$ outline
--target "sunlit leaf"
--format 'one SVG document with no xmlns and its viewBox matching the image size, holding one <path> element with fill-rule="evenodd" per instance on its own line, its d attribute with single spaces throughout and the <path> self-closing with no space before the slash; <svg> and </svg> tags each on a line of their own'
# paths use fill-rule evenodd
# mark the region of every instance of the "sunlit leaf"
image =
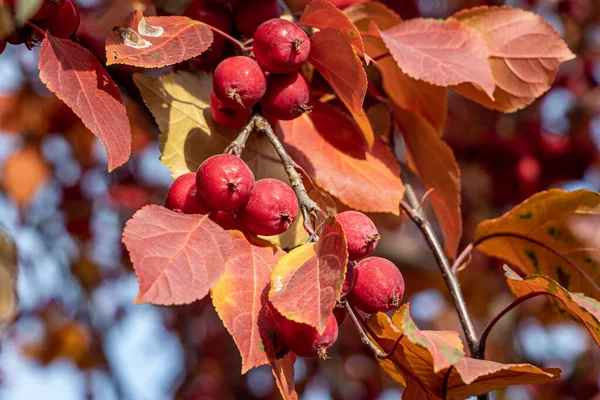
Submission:
<svg viewBox="0 0 600 400">
<path fill-rule="evenodd" d="M 348 258 L 346 247 L 346 242 L 341 225 L 331 216 L 320 228 L 318 242 L 305 244 L 291 251 L 280 260 L 273 270 L 271 277 L 271 288 L 269 294 L 269 299 L 278 311 L 288 319 L 316 327 L 318 331 L 322 332 L 338 298 L 345 275 Z"/>
<path fill-rule="evenodd" d="M 311 113 L 292 121 L 279 121 L 277 132 L 287 150 L 297 163 L 302 166 L 317 186 L 326 191 L 343 203 L 355 209 L 366 212 L 387 212 L 399 215 L 399 203 L 404 193 L 404 187 L 399 176 L 399 168 L 394 156 L 387 145 L 377 137 L 373 149 L 369 151 L 365 148 L 361 133 L 348 115 L 327 104 L 315 102 Z"/>
<path fill-rule="evenodd" d="M 40 9 L 42 5 L 43 0 L 21 0 L 17 1 L 14 1 L 15 7 L 15 21 L 18 26 L 22 26 L 34 16 Z"/>
<path fill-rule="evenodd" d="M 28 206 L 33 197 L 38 191 L 48 180 L 50 176 L 50 172 L 49 167 L 40 153 L 39 147 L 27 146 L 11 154 L 5 161 L 2 170 L 2 180 L 1 185 L 6 194 L 20 207 L 24 207 Z"/>
<path fill-rule="evenodd" d="M 584 190 L 569 192 L 558 189 L 552 189 L 534 195 L 501 217 L 483 222 L 477 226 L 474 238 L 477 250 L 485 254 L 505 260 L 510 265 L 519 269 L 526 274 L 536 274 L 548 276 L 570 291 L 582 292 L 593 297 L 600 297 L 600 267 L 590 255 L 600 250 L 588 248 L 572 235 L 568 226 L 572 218 L 597 215 L 595 210 L 600 204 L 600 193 Z"/>
<path fill-rule="evenodd" d="M 176 64 L 199 55 L 209 48 L 213 40 L 213 33 L 209 26 L 205 24 L 186 17 L 174 16 L 152 17 L 144 17 L 140 11 L 136 10 L 130 17 L 126 26 L 112 29 L 106 37 L 106 49 L 107 65 L 122 64 L 147 68 L 156 68 Z"/>
<path fill-rule="evenodd" d="M 0 228 L 0 335 L 4 326 L 12 322 L 17 313 L 18 309 L 17 282 L 18 266 L 17 251 L 13 241 L 4 230 Z"/>
<path fill-rule="evenodd" d="M 409 76 L 439 86 L 448 86 L 466 82 L 473 83 L 481 87 L 487 95 L 492 96 L 495 86 L 488 60 L 488 53 L 485 42 L 476 32 L 454 20 L 442 22 L 424 19 L 412 19 L 386 30 L 380 31 L 381 37 L 400 68 Z"/>
<path fill-rule="evenodd" d="M 89 50 L 70 40 L 54 37 L 47 31 L 41 46 L 39 62 L 40 78 L 52 92 L 67 104 L 101 142 L 107 153 L 109 171 L 123 164 L 128 160 L 131 150 L 131 135 L 130 126 L 118 87 L 104 68 Z"/>
<path fill-rule="evenodd" d="M 548 277 L 540 275 L 530 275 L 522 279 L 507 266 L 505 267 L 507 282 L 514 295 L 518 298 L 529 296 L 536 293 L 541 293 L 555 298 L 562 302 L 567 310 L 584 325 L 598 346 L 600 346 L 600 302 L 594 299 L 579 293 L 571 293 L 555 281 Z"/>
<path fill-rule="evenodd" d="M 344 12 L 353 24 L 361 31 L 368 31 L 370 23 L 374 23 L 381 29 L 388 29 L 401 23 L 403 19 L 392 10 L 380 2 L 363 2 L 361 3 L 354 4 L 344 10 Z"/>
<path fill-rule="evenodd" d="M 232 245 L 231 235 L 209 219 L 207 215 L 183 215 L 155 205 L 149 205 L 136 212 L 126 225 L 123 234 L 123 241 L 128 250 L 139 280 L 139 293 L 135 301 L 137 304 L 149 302 L 156 305 L 186 304 L 202 298 L 216 285 L 225 269 L 226 261 L 231 257 Z"/>
<path fill-rule="evenodd" d="M 286 356 L 280 359 L 274 360 L 270 364 L 274 378 L 283 400 L 297 400 L 298 396 L 295 389 L 294 374 L 294 365 L 296 356 L 290 351 Z"/>
<path fill-rule="evenodd" d="M 506 7 L 478 7 L 457 12 L 452 18 L 477 32 L 485 42 L 489 51 L 489 60 L 496 88 L 493 94 L 494 100 L 490 99 L 487 94 L 470 84 L 462 84 L 454 89 L 468 98 L 486 107 L 505 112 L 512 112 L 523 108 L 547 91 L 554 80 L 560 64 L 575 57 L 555 30 L 539 15 L 523 10 Z"/>
</svg>

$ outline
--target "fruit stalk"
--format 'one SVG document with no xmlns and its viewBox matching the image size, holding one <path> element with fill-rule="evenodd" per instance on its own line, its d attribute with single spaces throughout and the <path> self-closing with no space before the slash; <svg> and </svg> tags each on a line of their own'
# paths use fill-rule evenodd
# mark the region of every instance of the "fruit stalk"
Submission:
<svg viewBox="0 0 600 400">
<path fill-rule="evenodd" d="M 238 135 L 234 141 L 225 149 L 224 154 L 233 154 L 239 157 L 242 153 L 246 143 L 255 126 L 255 114 L 248 119 L 246 124 L 240 131 Z"/>
<path fill-rule="evenodd" d="M 360 323 L 348 301 L 344 301 L 343 303 L 346 311 L 356 328 L 359 333 L 361 340 L 361 342 L 368 346 L 373 353 L 374 353 L 377 358 L 381 359 L 385 359 L 386 355 L 371 341 Z"/>
</svg>

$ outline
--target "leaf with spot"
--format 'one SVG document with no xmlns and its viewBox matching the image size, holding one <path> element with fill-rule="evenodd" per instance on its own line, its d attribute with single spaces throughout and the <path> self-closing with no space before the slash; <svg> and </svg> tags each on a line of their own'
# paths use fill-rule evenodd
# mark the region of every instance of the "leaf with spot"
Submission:
<svg viewBox="0 0 600 400">
<path fill-rule="evenodd" d="M 315 102 L 311 113 L 291 121 L 279 121 L 276 130 L 286 149 L 292 157 L 307 173 L 317 186 L 350 207 L 365 212 L 385 212 L 399 215 L 399 205 L 404 193 L 404 187 L 399 175 L 400 171 L 397 162 L 388 145 L 377 137 L 371 151 L 366 148 L 361 134 L 353 120 L 345 113 L 327 104 Z"/>
<path fill-rule="evenodd" d="M 488 108 L 505 112 L 511 112 L 521 109 L 530 104 L 548 90 L 555 79 L 560 64 L 575 57 L 558 33 L 540 16 L 528 11 L 506 7 L 487 7 L 483 6 L 458 12 L 452 18 L 477 32 L 485 42 L 489 51 L 489 62 L 496 87 L 492 99 L 480 89 L 469 83 L 462 84 L 453 88 L 466 97 Z"/>
<path fill-rule="evenodd" d="M 301 17 L 297 24 L 300 26 L 308 26 L 320 29 L 331 29 L 336 30 L 348 37 L 359 56 L 364 56 L 364 48 L 361 37 L 358 30 L 346 15 L 340 9 L 330 2 L 326 0 L 313 0 L 308 5 L 303 12 Z"/>
<path fill-rule="evenodd" d="M 109 171 L 125 163 L 129 158 L 131 151 L 131 129 L 118 87 L 98 60 L 86 49 L 73 41 L 52 36 L 48 31 L 41 44 L 39 63 L 40 78 L 44 84 L 72 109 L 85 125 L 101 142 L 107 153 Z"/>
<path fill-rule="evenodd" d="M 227 260 L 231 257 L 232 245 L 232 236 L 205 215 L 184 215 L 156 205 L 149 205 L 138 211 L 126 224 L 123 234 L 123 241 L 129 252 L 131 260 L 138 277 L 139 291 L 135 303 L 151 303 L 157 305 L 187 304 L 204 297 L 217 283 L 225 270 Z"/>
<path fill-rule="evenodd" d="M 340 292 L 346 271 L 348 256 L 346 248 L 346 240 L 340 224 L 333 217 L 329 217 L 318 229 L 319 239 L 318 243 L 308 243 L 294 249 L 280 259 L 271 274 L 271 286 L 269 294 L 269 299 L 273 305 L 282 315 L 291 320 L 313 326 L 320 332 L 324 331 L 327 320 L 332 312 Z"/>
<path fill-rule="evenodd" d="M 508 266 L 504 266 L 507 282 L 512 292 L 517 298 L 530 297 L 538 294 L 542 294 L 550 296 L 558 300 L 564 304 L 564 308 L 574 317 L 580 321 L 586 328 L 598 346 L 600 346 L 600 302 L 583 294 L 570 292 L 554 280 L 548 277 L 541 275 L 532 275 L 522 278 L 512 271 Z"/>
<path fill-rule="evenodd" d="M 581 292 L 589 296 L 600 298 L 600 266 L 591 255 L 598 253 L 598 249 L 589 248 L 573 235 L 568 227 L 570 222 L 574 217 L 588 218 L 597 215 L 597 209 L 600 204 L 600 194 L 586 190 L 568 192 L 558 189 L 552 189 L 534 195 L 501 217 L 483 222 L 477 226 L 474 237 L 474 244 L 477 250 L 487 255 L 499 258 L 528 275 L 532 274 L 545 275 L 555 280 L 562 286 L 571 291 Z"/>
<path fill-rule="evenodd" d="M 209 26 L 205 24 L 186 17 L 178 16 L 144 17 L 140 11 L 136 10 L 131 14 L 125 27 L 115 27 L 107 35 L 105 44 L 106 48 L 107 65 L 122 64 L 147 68 L 157 68 L 176 64 L 199 55 L 209 48 L 213 40 L 213 33 Z"/>
<path fill-rule="evenodd" d="M 267 352 L 267 343 L 273 341 L 271 332 L 275 331 L 274 323 L 268 311 L 268 295 L 271 273 L 278 260 L 286 253 L 264 240 L 247 237 L 239 231 L 230 231 L 233 238 L 231 252 L 227 260 L 224 272 L 216 286 L 211 291 L 211 297 L 216 310 L 224 325 L 233 338 L 240 352 L 242 359 L 242 375 L 254 367 L 269 363 L 269 356 Z"/>
<path fill-rule="evenodd" d="M 160 129 L 159 139 L 161 154 L 160 160 L 169 170 L 174 178 L 188 172 L 196 172 L 200 164 L 210 156 L 221 153 L 235 138 L 238 132 L 218 126 L 212 119 L 210 109 L 210 93 L 212 89 L 212 75 L 204 73 L 197 75 L 181 71 L 166 74 L 154 80 L 142 74 L 134 74 L 134 81 L 139 90 L 146 105 L 154 117 Z M 256 179 L 275 178 L 286 182 L 288 178 L 275 150 L 264 135 L 251 135 L 246 144 L 242 157 L 253 171 Z"/>
<path fill-rule="evenodd" d="M 455 20 L 449 20 L 442 22 L 425 19 L 411 19 L 391 28 L 384 30 L 380 30 L 380 35 L 399 67 L 409 76 L 439 86 L 448 86 L 466 82 L 475 84 L 483 90 L 488 96 L 492 97 L 495 85 L 488 62 L 488 52 L 484 40 L 474 31 Z"/>
</svg>

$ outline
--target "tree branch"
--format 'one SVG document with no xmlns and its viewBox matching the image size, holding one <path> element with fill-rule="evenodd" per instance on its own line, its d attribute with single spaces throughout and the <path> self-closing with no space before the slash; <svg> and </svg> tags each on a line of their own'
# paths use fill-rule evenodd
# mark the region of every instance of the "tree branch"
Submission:
<svg viewBox="0 0 600 400">
<path fill-rule="evenodd" d="M 240 131 L 238 135 L 234 141 L 225 149 L 224 154 L 233 154 L 239 157 L 242 153 L 245 147 L 246 142 L 253 130 L 255 125 L 255 117 L 253 114 L 248 120 L 244 127 Z"/>
<path fill-rule="evenodd" d="M 344 301 L 344 307 L 350 318 L 354 324 L 356 328 L 359 333 L 362 343 L 368 346 L 373 353 L 374 353 L 377 358 L 382 359 L 386 358 L 386 354 L 381 351 L 369 338 L 358 319 L 348 301 Z"/>
</svg>

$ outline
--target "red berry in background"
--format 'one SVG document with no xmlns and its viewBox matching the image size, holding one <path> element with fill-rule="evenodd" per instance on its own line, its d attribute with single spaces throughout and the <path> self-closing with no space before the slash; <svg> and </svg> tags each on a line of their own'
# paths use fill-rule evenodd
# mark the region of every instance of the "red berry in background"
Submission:
<svg viewBox="0 0 600 400">
<path fill-rule="evenodd" d="M 289 74 L 272 74 L 267 77 L 267 89 L 263 97 L 260 102 L 261 106 L 264 110 L 275 118 L 281 120 L 292 120 L 311 110 L 311 108 L 308 104 L 310 98 L 308 84 L 302 75 L 298 72 Z"/>
<path fill-rule="evenodd" d="M 216 210 L 232 210 L 241 206 L 247 202 L 251 195 L 255 185 L 254 176 L 249 167 L 237 156 L 226 154 L 222 154 L 213 156 L 204 161 L 197 170 L 196 183 L 199 192 L 205 200 L 209 207 Z"/>
<path fill-rule="evenodd" d="M 249 232 L 254 234 L 268 236 L 276 235 L 285 232 L 291 225 L 297 216 L 298 212 L 298 202 L 294 192 L 288 185 L 281 181 L 267 178 L 257 181 L 252 195 L 248 201 L 238 212 L 244 226 Z"/>
<path fill-rule="evenodd" d="M 358 309 L 367 313 L 386 312 L 395 308 L 399 305 L 404 293 L 405 285 L 402 275 L 395 264 L 386 259 L 378 257 L 369 257 L 359 262 L 355 268 L 355 284 L 348 296 L 348 301 Z"/>
<path fill-rule="evenodd" d="M 356 211 L 347 211 L 341 213 L 336 216 L 337 221 L 341 224 L 346 237 L 349 259 L 354 261 L 359 260 L 370 255 L 375 248 L 380 237 L 376 227 L 372 220 L 364 214 Z"/>
<path fill-rule="evenodd" d="M 255 57 L 258 63 L 263 69 L 272 73 L 289 73 L 298 71 L 307 60 L 310 50 L 310 41 L 306 33 L 295 24 L 284 19 L 276 18 L 265 22 L 259 26 L 254 34 L 253 41 L 253 48 Z"/>
<path fill-rule="evenodd" d="M 0 53 L 1 55 L 4 51 L 6 47 L 7 43 L 7 41 L 5 40 L 0 40 Z"/>
<path fill-rule="evenodd" d="M 219 64 L 215 71 L 213 79 L 213 90 L 217 98 L 224 104 L 229 107 L 241 107 L 249 109 L 261 99 L 265 93 L 266 87 L 266 80 L 263 72 L 259 65 L 253 59 L 243 56 L 234 56 L 226 59 Z"/>
<path fill-rule="evenodd" d="M 196 173 L 190 172 L 180 176 L 174 181 L 169 190 L 165 203 L 165 207 L 171 210 L 181 212 L 188 214 L 204 214 L 210 210 L 201 197 L 198 196 L 196 189 Z"/>
<path fill-rule="evenodd" d="M 354 262 L 348 262 L 347 269 L 344 281 L 343 282 L 339 297 L 340 300 L 346 298 L 349 293 L 353 288 L 355 283 L 355 279 Z"/>
<path fill-rule="evenodd" d="M 203 0 L 194 0 L 185 10 L 183 15 L 192 19 L 203 22 L 222 31 L 227 34 L 232 34 L 233 24 L 231 11 L 226 6 Z M 221 35 L 213 31 L 213 42 L 208 50 L 197 57 L 204 62 L 216 61 L 223 55 L 227 40 Z"/>
<path fill-rule="evenodd" d="M 241 230 L 241 224 L 234 211 L 213 211 L 209 216 L 210 219 L 226 230 Z"/>
<path fill-rule="evenodd" d="M 39 27 L 50 32 L 54 36 L 67 39 L 76 33 L 80 24 L 80 14 L 77 6 L 73 0 L 64 0 L 64 4 L 59 9 L 55 11 L 51 18 L 44 19 L 37 21 L 35 21 Z"/>
<path fill-rule="evenodd" d="M 342 323 L 343 323 L 347 315 L 345 308 L 336 307 L 335 309 L 334 307 L 333 314 L 334 316 L 339 327 Z"/>
<path fill-rule="evenodd" d="M 334 344 L 337 339 L 338 333 L 338 325 L 335 317 L 332 313 L 328 318 L 324 332 L 321 334 L 313 327 L 306 324 L 298 323 L 287 319 L 283 319 L 281 324 L 283 340 L 293 352 L 300 356 L 308 358 L 314 358 L 318 356 L 323 359 L 328 359 L 327 350 Z"/>
<path fill-rule="evenodd" d="M 252 38 L 257 28 L 264 22 L 274 18 L 279 18 L 281 15 L 281 9 L 278 0 L 243 0 L 234 8 L 234 19 L 235 25 L 241 33 L 241 34 L 247 38 Z"/>
<path fill-rule="evenodd" d="M 37 20 L 46 19 L 54 16 L 54 15 L 64 4 L 66 0 L 42 0 L 40 7 L 38 11 L 31 19 Z"/>
<path fill-rule="evenodd" d="M 231 108 L 226 106 L 215 96 L 214 92 L 211 92 L 210 103 L 211 114 L 214 121 L 221 126 L 231 129 L 241 129 L 246 123 L 251 113 L 251 109 L 242 109 L 241 107 Z"/>
</svg>

